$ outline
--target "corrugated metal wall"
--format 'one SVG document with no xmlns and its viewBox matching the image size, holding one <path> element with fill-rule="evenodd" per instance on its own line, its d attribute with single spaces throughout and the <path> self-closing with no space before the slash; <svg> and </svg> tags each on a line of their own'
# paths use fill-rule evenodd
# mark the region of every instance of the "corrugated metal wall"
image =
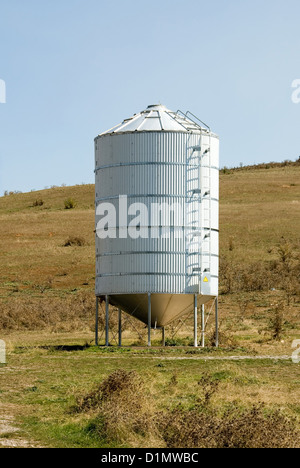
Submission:
<svg viewBox="0 0 300 468">
<path fill-rule="evenodd" d="M 96 207 L 107 201 L 115 206 L 117 215 L 117 239 L 100 239 L 96 237 L 96 295 L 110 294 L 165 293 L 174 294 L 201 293 L 202 276 L 205 271 L 209 277 L 209 293 L 213 296 L 218 296 L 218 266 L 219 224 L 218 219 L 219 199 L 219 139 L 214 135 L 199 131 L 198 133 L 156 132 L 141 132 L 103 135 L 96 139 Z M 147 206 L 149 214 L 149 223 L 142 226 L 142 235 L 149 238 L 119 239 L 119 195 L 126 195 L 128 207 L 134 203 L 142 203 Z M 178 204 L 178 212 L 172 220 L 169 239 L 161 237 L 161 231 L 164 226 L 164 219 L 160 223 L 159 238 L 150 238 L 155 231 L 151 230 L 151 207 L 153 203 L 174 205 Z M 181 240 L 174 237 L 180 232 L 182 233 Z M 100 219 L 96 215 L 96 225 Z M 184 207 L 181 214 L 179 206 Z"/>
</svg>

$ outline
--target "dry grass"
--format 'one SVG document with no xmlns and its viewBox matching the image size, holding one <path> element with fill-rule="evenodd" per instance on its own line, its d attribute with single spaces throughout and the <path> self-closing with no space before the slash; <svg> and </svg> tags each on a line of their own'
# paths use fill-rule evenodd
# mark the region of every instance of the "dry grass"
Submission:
<svg viewBox="0 0 300 468">
<path fill-rule="evenodd" d="M 97 434 L 100 438 L 112 443 L 125 444 L 135 447 L 150 446 L 160 446 L 160 441 L 151 408 L 153 408 L 152 403 L 144 384 L 138 374 L 134 371 L 117 370 L 92 391 L 78 398 L 77 405 L 72 410 L 77 412 L 88 411 L 96 412 L 97 416 L 89 426 L 89 430 Z"/>
<path fill-rule="evenodd" d="M 72 246 L 78 247 L 82 247 L 86 245 L 86 243 L 85 239 L 81 237 L 71 236 L 64 242 L 63 246 L 66 247 L 74 247 Z"/>
<path fill-rule="evenodd" d="M 273 419 L 279 428 L 274 437 L 277 444 L 282 435 L 282 445 L 300 444 L 296 436 L 291 440 L 285 439 L 285 434 L 294 434 L 299 426 L 299 392 L 300 366 L 289 361 L 263 360 L 228 361 L 208 358 L 220 356 L 216 351 L 195 353 L 193 349 L 128 349 L 87 347 L 84 343 L 92 340 L 94 334 L 86 332 L 58 333 L 20 331 L 5 336 L 8 347 L 8 367 L 0 367 L 1 381 L 1 403 L 16 406 L 15 415 L 18 421 L 23 421 L 25 431 L 41 445 L 47 444 L 54 447 L 151 447 L 212 445 L 216 443 L 209 430 L 210 422 L 215 421 L 219 437 L 234 446 L 241 445 L 240 433 L 246 431 L 248 413 L 259 405 L 259 415 L 254 417 L 251 429 L 243 439 L 247 444 L 251 444 L 250 437 L 255 437 L 254 442 L 265 446 L 271 442 L 269 438 L 264 439 L 260 427 L 266 430 L 261 421 L 279 413 L 284 417 L 280 420 Z M 210 439 L 194 439 L 205 430 Z M 121 427 L 108 422 L 117 420 L 123 421 Z M 149 434 L 147 430 L 148 424 L 154 425 L 155 429 Z M 274 342 L 275 352 L 279 354 L 279 342 Z M 75 403 L 77 407 L 76 412 L 69 410 Z M 292 418 L 297 418 L 296 428 Z M 233 355 L 231 349 L 227 356 Z"/>
<path fill-rule="evenodd" d="M 29 297 L 25 302 L 23 299 L 13 298 L 1 302 L 0 307 L 0 329 L 4 334 L 12 331 L 39 330 L 47 330 L 51 332 L 60 332 L 67 331 L 71 332 L 76 330 L 89 331 L 94 328 L 94 313 L 95 301 L 93 295 L 83 292 L 76 295 L 71 295 L 64 298 L 51 297 L 43 298 L 39 298 Z"/>
<path fill-rule="evenodd" d="M 207 374 L 203 376 L 198 383 L 199 393 L 195 397 L 196 404 L 189 411 L 180 405 L 174 409 L 168 409 L 162 412 L 158 410 L 154 399 L 137 373 L 132 371 L 117 370 L 92 391 L 79 398 L 75 410 L 79 412 L 94 411 L 97 415 L 89 425 L 89 430 L 101 439 L 113 443 L 133 446 L 179 448 L 296 448 L 300 446 L 300 435 L 297 425 L 297 421 L 288 417 L 278 410 L 267 410 L 263 404 L 257 404 L 247 409 L 239 407 L 238 403 L 233 403 L 227 409 L 212 404 L 212 399 L 218 391 L 220 381 Z M 178 385 L 176 378 L 171 385 Z"/>
<path fill-rule="evenodd" d="M 232 407 L 221 416 L 219 416 L 217 411 L 204 412 L 200 410 L 185 411 L 180 408 L 172 411 L 168 414 L 162 414 L 161 419 L 160 430 L 167 447 L 172 448 L 243 448 L 297 448 L 300 444 L 300 435 L 296 425 L 296 421 L 288 418 L 279 411 L 272 412 L 268 414 L 265 414 L 263 405 L 256 405 L 251 408 L 246 410 L 242 410 L 235 406 Z"/>
<path fill-rule="evenodd" d="M 233 248 L 231 252 L 234 260 L 246 264 L 256 261 L 262 261 L 272 259 L 272 255 L 268 253 L 270 249 L 279 243 L 282 236 L 293 244 L 299 242 L 300 222 L 300 187 L 299 180 L 300 166 L 291 167 L 287 166 L 267 170 L 259 169 L 234 171 L 229 175 L 223 175 L 220 179 L 220 236 L 221 252 L 223 257 L 229 250 L 229 241 L 232 237 Z"/>
</svg>

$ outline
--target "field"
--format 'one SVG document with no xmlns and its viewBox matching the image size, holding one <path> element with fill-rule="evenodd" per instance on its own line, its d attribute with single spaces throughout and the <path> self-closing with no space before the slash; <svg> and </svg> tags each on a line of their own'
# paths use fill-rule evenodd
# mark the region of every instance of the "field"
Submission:
<svg viewBox="0 0 300 468">
<path fill-rule="evenodd" d="M 214 317 L 208 316 L 206 342 L 208 348 L 195 350 L 192 345 L 192 320 L 188 317 L 167 328 L 167 348 L 160 348 L 160 332 L 153 332 L 154 347 L 149 350 L 145 348 L 146 329 L 134 319 L 124 325 L 125 349 L 94 347 L 94 289 L 95 271 L 94 248 L 94 186 L 62 187 L 24 194 L 13 194 L 0 198 L 0 339 L 5 340 L 7 348 L 7 366 L 0 366 L 0 446 L 9 447 L 181 447 L 215 446 L 217 439 L 222 446 L 244 447 L 251 446 L 300 446 L 299 430 L 300 410 L 300 365 L 292 361 L 292 342 L 300 338 L 300 237 L 300 165 L 295 163 L 221 171 L 220 238 L 221 257 L 220 274 L 220 350 L 214 349 Z M 116 330 L 116 317 L 112 309 L 112 346 Z M 100 329 L 104 323 L 100 316 Z"/>
</svg>

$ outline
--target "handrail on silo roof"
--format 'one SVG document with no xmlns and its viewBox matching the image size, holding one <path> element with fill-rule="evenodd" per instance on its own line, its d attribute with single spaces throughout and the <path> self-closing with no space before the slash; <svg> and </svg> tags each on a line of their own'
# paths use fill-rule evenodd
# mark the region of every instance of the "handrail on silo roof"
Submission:
<svg viewBox="0 0 300 468">
<path fill-rule="evenodd" d="M 189 111 L 187 111 L 186 116 L 186 118 L 189 114 L 190 115 L 193 117 L 205 126 L 209 131 L 210 133 L 211 129 L 205 122 L 204 122 L 199 119 L 199 118 Z M 196 123 L 195 121 L 194 123 Z"/>
<path fill-rule="evenodd" d="M 211 129 L 206 123 L 199 119 L 199 118 L 189 111 L 188 111 L 185 113 L 180 110 L 177 110 L 176 114 L 175 114 L 176 116 L 181 114 L 184 118 L 188 119 L 188 117 L 189 115 L 193 117 L 194 118 L 190 118 L 190 119 L 193 123 L 201 128 L 202 128 L 197 122 L 197 121 L 204 125 L 208 130 L 210 133 L 211 131 Z M 196 120 L 196 121 L 194 120 L 195 118 Z"/>
<path fill-rule="evenodd" d="M 176 117 L 179 111 L 178 110 L 176 114 L 173 112 L 166 111 L 167 114 L 180 125 L 186 130 L 187 130 L 187 127 L 184 125 L 179 121 L 178 122 L 178 118 L 177 120 Z"/>
</svg>

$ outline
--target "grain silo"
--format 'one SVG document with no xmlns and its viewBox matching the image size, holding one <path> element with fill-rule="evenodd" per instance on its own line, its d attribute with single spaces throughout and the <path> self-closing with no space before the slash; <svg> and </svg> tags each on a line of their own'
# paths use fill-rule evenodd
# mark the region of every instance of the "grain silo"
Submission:
<svg viewBox="0 0 300 468">
<path fill-rule="evenodd" d="M 164 328 L 174 320 L 189 312 L 193 313 L 195 318 L 195 346 L 198 346 L 197 329 L 197 308 L 215 298 L 217 305 L 219 256 L 219 139 L 209 127 L 189 112 L 185 114 L 180 111 L 174 112 L 161 105 L 152 105 L 113 128 L 99 135 L 95 140 L 96 208 L 96 295 L 98 308 L 98 298 L 106 298 L 106 344 L 108 344 L 108 302 L 148 325 L 148 341 L 151 345 L 151 328 Z"/>
</svg>

